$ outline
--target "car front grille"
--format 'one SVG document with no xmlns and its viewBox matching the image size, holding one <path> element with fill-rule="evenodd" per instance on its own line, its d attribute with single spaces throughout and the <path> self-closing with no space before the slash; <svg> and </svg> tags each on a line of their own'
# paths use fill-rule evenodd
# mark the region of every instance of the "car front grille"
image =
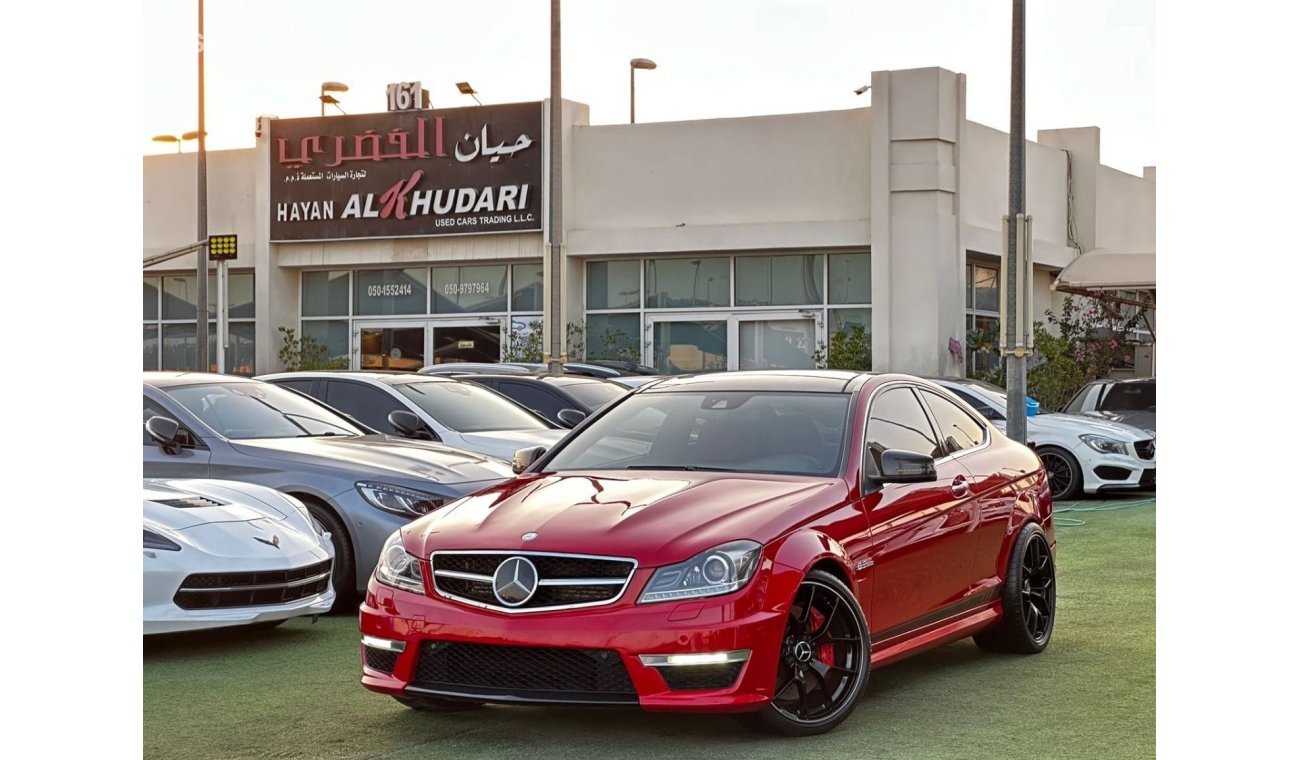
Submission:
<svg viewBox="0 0 1300 760">
<path fill-rule="evenodd" d="M 414 690 L 474 696 L 505 701 L 636 703 L 636 693 L 620 655 L 613 650 L 493 645 L 432 640 L 422 643 L 410 686 Z"/>
<path fill-rule="evenodd" d="M 363 646 L 366 667 L 385 673 L 392 673 L 395 667 L 399 654 L 393 651 L 378 649 L 373 647 Z"/>
<path fill-rule="evenodd" d="M 1144 470 L 1140 478 L 1139 485 L 1142 487 L 1152 487 L 1156 485 L 1156 468 L 1150 468 L 1145 470 Z"/>
<path fill-rule="evenodd" d="M 1140 459 L 1147 460 L 1153 459 L 1155 455 L 1155 441 L 1151 439 L 1134 442 L 1134 447 L 1137 454 Z"/>
<path fill-rule="evenodd" d="M 295 569 L 234 573 L 203 573 L 190 575 L 183 581 L 173 600 L 178 607 L 192 610 L 274 605 L 298 600 L 325 592 L 328 587 L 332 565 L 331 559 Z"/>
<path fill-rule="evenodd" d="M 501 552 L 479 553 L 435 552 L 431 558 L 435 590 L 444 596 L 508 612 L 531 612 L 552 609 L 600 605 L 614 602 L 622 595 L 636 567 L 635 560 L 622 558 L 534 553 L 507 553 Z M 497 597 L 493 587 L 493 578 L 499 566 L 505 561 L 517 557 L 525 558 L 536 567 L 538 584 L 531 597 L 523 604 L 513 607 L 503 604 Z"/>
</svg>

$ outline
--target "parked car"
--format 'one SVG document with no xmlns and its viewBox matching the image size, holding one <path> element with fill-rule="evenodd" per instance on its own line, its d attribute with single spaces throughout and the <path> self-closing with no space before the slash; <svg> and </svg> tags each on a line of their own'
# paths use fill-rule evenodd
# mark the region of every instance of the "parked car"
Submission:
<svg viewBox="0 0 1300 760">
<path fill-rule="evenodd" d="M 1153 433 L 1128 425 L 1082 415 L 1059 413 L 1039 414 L 1026 418 L 1026 435 L 1035 442 L 1035 449 L 1048 471 L 1053 495 L 1058 499 L 1072 499 L 1083 493 L 1091 494 L 1113 490 L 1154 488 L 1156 480 L 1155 438 Z M 1005 432 L 1007 402 L 1006 391 L 994 385 L 970 379 L 930 378 L 935 382 L 960 397 Z"/>
<path fill-rule="evenodd" d="M 623 386 L 629 388 L 636 388 L 659 381 L 668 376 L 661 375 L 623 375 L 621 376 L 609 378 L 609 381 Z"/>
<path fill-rule="evenodd" d="M 294 617 L 329 612 L 336 596 L 330 581 L 334 551 L 329 537 L 300 500 L 266 487 L 229 481 L 194 479 L 152 480 L 143 480 L 143 631 L 145 635 L 236 626 L 272 627 Z"/>
<path fill-rule="evenodd" d="M 588 360 L 588 364 L 604 367 L 615 370 L 622 376 L 649 375 L 661 375 L 660 370 L 650 366 L 628 361 L 612 360 Z"/>
<path fill-rule="evenodd" d="M 394 529 L 455 499 L 511 477 L 511 467 L 500 460 L 434 443 L 370 433 L 326 406 L 294 391 L 250 378 L 204 373 L 144 372 L 144 476 L 152 478 L 211 478 L 235 480 L 270 487 L 298 498 L 330 535 L 335 549 L 333 585 L 340 604 L 350 602 L 364 586 L 384 541 Z"/>
<path fill-rule="evenodd" d="M 424 366 L 418 370 L 418 374 L 427 375 L 459 375 L 488 372 L 498 374 L 530 375 L 536 373 L 532 370 L 518 365 L 502 363 L 468 362 L 448 362 Z"/>
<path fill-rule="evenodd" d="M 639 706 L 646 709 L 738 713 L 760 728 L 788 735 L 822 734 L 850 716 L 873 668 L 968 635 L 990 650 L 1036 653 L 1048 646 L 1055 620 L 1055 537 L 1046 472 L 1034 452 L 1012 441 L 949 392 L 916 377 L 843 372 L 753 372 L 669 378 L 614 401 L 554 448 L 519 453 L 519 476 L 406 525 L 388 538 L 360 613 L 363 686 L 420 710 L 455 710 L 487 702 Z"/>
<path fill-rule="evenodd" d="M 1079 390 L 1063 410 L 1069 413 L 1091 415 L 1118 422 L 1122 422 L 1149 431 L 1154 435 L 1156 428 L 1156 378 L 1094 380 Z"/>
<path fill-rule="evenodd" d="M 572 428 L 589 415 L 628 392 L 627 387 L 604 379 L 574 375 L 544 375 L 520 376 L 485 374 L 469 374 L 460 379 L 480 384 L 501 394 L 552 423 L 565 428 Z"/>
<path fill-rule="evenodd" d="M 550 447 L 568 432 L 522 408 L 511 400 L 481 385 L 445 376 L 355 371 L 300 371 L 265 375 L 256 379 L 290 388 L 306 394 L 380 432 L 403 437 L 439 441 L 449 446 L 509 461 L 519 449 L 540 445 Z"/>
</svg>

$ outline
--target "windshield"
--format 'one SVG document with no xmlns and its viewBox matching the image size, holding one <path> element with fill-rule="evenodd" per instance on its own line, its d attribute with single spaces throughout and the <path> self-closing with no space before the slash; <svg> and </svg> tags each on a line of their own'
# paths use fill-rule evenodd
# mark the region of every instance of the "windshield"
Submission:
<svg viewBox="0 0 1300 760">
<path fill-rule="evenodd" d="M 679 392 L 644 393 L 626 400 L 581 431 L 548 462 L 546 471 L 646 469 L 703 470 L 830 476 L 839 472 L 850 396 L 843 394 L 758 392 Z"/>
<path fill-rule="evenodd" d="M 176 386 L 165 390 L 168 394 L 222 437 L 230 439 L 284 438 L 341 435 L 362 435 L 363 431 L 346 419 L 293 391 L 264 382 L 237 382 Z"/>
<path fill-rule="evenodd" d="M 626 393 L 627 389 L 612 383 L 602 381 L 588 382 L 577 382 L 556 383 L 557 387 L 561 387 L 587 408 L 587 410 L 593 411 L 597 410 Z"/>
<path fill-rule="evenodd" d="M 1101 400 L 1099 408 L 1106 411 L 1137 411 L 1154 410 L 1156 405 L 1155 383 L 1116 383 L 1105 394 Z"/>
<path fill-rule="evenodd" d="M 393 384 L 394 388 L 440 423 L 458 432 L 467 433 L 507 430 L 545 430 L 549 427 L 537 418 L 511 401 L 484 387 L 466 382 L 419 381 Z"/>
</svg>

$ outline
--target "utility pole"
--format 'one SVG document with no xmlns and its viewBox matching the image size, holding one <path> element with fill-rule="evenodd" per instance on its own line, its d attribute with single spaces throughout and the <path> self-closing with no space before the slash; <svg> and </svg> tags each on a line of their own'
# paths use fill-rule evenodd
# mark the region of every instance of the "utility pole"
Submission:
<svg viewBox="0 0 1300 760">
<path fill-rule="evenodd" d="M 207 178 L 207 168 L 205 144 L 204 67 L 204 0 L 198 0 L 198 101 L 197 240 L 203 245 L 197 249 L 196 328 L 196 370 L 202 372 L 210 371 L 208 345 L 208 304 L 207 281 L 208 259 Z"/>
<path fill-rule="evenodd" d="M 1017 324 L 1019 314 L 1022 265 L 1018 257 L 1018 247 L 1030 241 L 1019 241 L 1019 217 L 1025 213 L 1024 194 L 1024 139 L 1025 23 L 1025 0 L 1012 0 L 1012 28 L 1010 142 L 1009 210 L 1006 222 L 1005 249 L 1003 255 L 1004 312 L 1002 316 L 1002 351 L 1006 365 L 1008 399 L 1007 420 L 1007 435 L 1021 444 L 1026 443 L 1026 358 L 1019 335 L 1024 326 Z"/>
<path fill-rule="evenodd" d="M 551 0 L 551 80 L 549 134 L 550 191 L 549 196 L 549 251 L 546 288 L 549 302 L 547 312 L 549 340 L 548 372 L 559 374 L 563 371 L 565 337 L 565 324 L 563 319 L 561 285 L 563 276 L 562 238 L 561 153 L 560 149 L 562 104 L 561 91 L 561 59 L 560 0 Z"/>
</svg>

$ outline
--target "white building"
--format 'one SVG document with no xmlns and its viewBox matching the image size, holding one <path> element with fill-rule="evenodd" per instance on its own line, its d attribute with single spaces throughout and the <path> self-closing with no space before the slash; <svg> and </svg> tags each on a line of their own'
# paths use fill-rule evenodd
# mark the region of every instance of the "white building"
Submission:
<svg viewBox="0 0 1300 760">
<path fill-rule="evenodd" d="M 968 366 L 949 344 L 997 318 L 1000 226 L 1007 207 L 1008 135 L 965 119 L 965 77 L 941 68 L 874 72 L 872 107 L 839 111 L 632 125 L 590 126 L 585 105 L 565 102 L 562 157 L 566 321 L 584 326 L 588 359 L 617 353 L 674 372 L 811 365 L 813 351 L 833 333 L 857 322 L 870 333 L 874 370 L 961 376 Z M 542 317 L 548 175 L 545 103 L 407 112 L 399 129 L 391 113 L 259 122 L 255 148 L 208 152 L 209 233 L 237 233 L 240 256 L 230 265 L 231 339 L 226 371 L 263 373 L 280 368 L 281 327 L 317 338 L 352 367 L 413 368 L 444 360 L 497 360 L 517 330 Z M 1140 178 L 1100 164 L 1098 128 L 1042 130 L 1026 149 L 1026 204 L 1034 222 L 1035 310 L 1040 314 L 1061 301 L 1049 288 L 1056 274 L 1084 250 L 1155 251 L 1155 169 Z M 194 255 L 145 268 L 145 368 L 194 366 Z M 195 154 L 150 155 L 144 158 L 145 258 L 192 242 L 195 236 Z M 392 187 L 368 180 L 390 170 L 401 176 Z M 420 115 L 419 152 L 406 145 Z"/>
</svg>

